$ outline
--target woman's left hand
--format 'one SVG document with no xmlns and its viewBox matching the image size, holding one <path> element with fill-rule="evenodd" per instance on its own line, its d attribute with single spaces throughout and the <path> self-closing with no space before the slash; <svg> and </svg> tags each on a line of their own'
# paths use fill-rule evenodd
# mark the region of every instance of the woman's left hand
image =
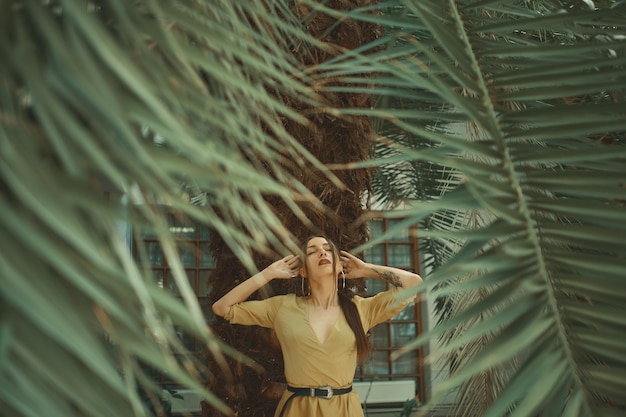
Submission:
<svg viewBox="0 0 626 417">
<path fill-rule="evenodd" d="M 367 269 L 368 271 L 367 263 L 351 254 L 345 251 L 340 251 L 340 257 L 346 279 L 354 279 L 363 278 L 367 276 Z"/>
</svg>

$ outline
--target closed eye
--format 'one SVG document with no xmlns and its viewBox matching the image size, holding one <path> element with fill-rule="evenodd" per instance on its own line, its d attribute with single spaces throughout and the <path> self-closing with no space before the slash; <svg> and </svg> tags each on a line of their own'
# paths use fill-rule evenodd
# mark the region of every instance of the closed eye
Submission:
<svg viewBox="0 0 626 417">
<path fill-rule="evenodd" d="M 325 245 L 321 248 L 327 252 L 330 252 L 331 250 L 331 249 L 330 245 Z M 315 249 L 317 250 L 309 251 L 308 251 L 306 255 L 309 256 L 314 254 L 319 250 Z"/>
</svg>

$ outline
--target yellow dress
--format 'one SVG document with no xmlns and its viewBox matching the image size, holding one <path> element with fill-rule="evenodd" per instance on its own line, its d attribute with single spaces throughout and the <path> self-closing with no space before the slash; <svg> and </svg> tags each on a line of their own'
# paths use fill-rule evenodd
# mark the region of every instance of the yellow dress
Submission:
<svg viewBox="0 0 626 417">
<path fill-rule="evenodd" d="M 356 368 L 357 356 L 355 336 L 342 313 L 324 344 L 320 343 L 309 322 L 308 315 L 308 307 L 305 299 L 294 294 L 288 294 L 257 301 L 247 301 L 233 306 L 226 318 L 231 324 L 256 325 L 274 329 L 283 352 L 285 375 L 288 385 L 295 387 L 317 387 L 330 386 L 334 388 L 349 387 L 352 383 Z M 315 397 L 296 397 L 287 404 L 283 417 L 364 417 L 361 402 L 355 390 L 347 394 L 337 395 L 330 399 Z M 399 313 L 412 299 L 402 295 L 401 288 L 395 288 L 367 298 L 357 296 L 353 298 L 366 331 Z M 293 393 L 285 391 L 278 405 L 275 417 L 277 417 L 285 402 Z"/>
</svg>

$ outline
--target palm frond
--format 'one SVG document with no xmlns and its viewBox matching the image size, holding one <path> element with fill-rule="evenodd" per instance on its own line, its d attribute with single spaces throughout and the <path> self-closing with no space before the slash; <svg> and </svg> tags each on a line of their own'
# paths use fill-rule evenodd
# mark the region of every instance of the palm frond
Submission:
<svg viewBox="0 0 626 417">
<path fill-rule="evenodd" d="M 221 401 L 203 388 L 201 365 L 186 355 L 173 328 L 177 325 L 198 336 L 219 361 L 220 342 L 210 334 L 178 258 L 159 203 L 207 225 L 219 233 L 250 270 L 254 268 L 251 253 L 272 247 L 285 250 L 290 235 L 264 198 L 270 195 L 283 200 L 300 217 L 294 201 L 315 200 L 308 190 L 281 168 L 286 164 L 311 164 L 329 172 L 285 131 L 283 120 L 308 123 L 283 100 L 313 104 L 317 99 L 290 49 L 313 42 L 287 2 L 235 4 L 228 2 L 134 2 L 64 0 L 49 2 L 1 2 L 0 56 L 3 63 L 0 69 L 0 256 L 3 389 L 0 398 L 3 409 L 15 416 L 140 415 L 144 406 L 136 393 L 150 379 L 142 369 L 144 364 L 201 393 L 217 410 L 228 411 Z M 119 224 L 154 230 L 171 261 L 182 301 L 165 293 L 131 258 L 128 231 Z"/>
<path fill-rule="evenodd" d="M 372 88 L 383 100 L 368 113 L 396 127 L 385 142 L 394 152 L 384 151 L 378 164 L 388 164 L 381 185 L 389 188 L 391 200 L 422 195 L 416 183 L 383 181 L 405 171 L 410 164 L 421 164 L 419 178 L 453 169 L 460 181 L 464 205 L 458 208 L 459 192 L 444 192 L 432 184 L 425 194 L 440 201 L 416 201 L 403 212 L 418 222 L 435 214 L 448 220 L 421 232 L 424 237 L 461 241 L 463 247 L 427 278 L 434 295 L 447 294 L 449 301 L 433 334 L 444 335 L 453 365 L 451 377 L 439 387 L 444 390 L 461 388 L 457 402 L 461 415 L 513 416 L 554 415 L 598 416 L 618 413 L 626 383 L 623 363 L 617 359 L 626 346 L 606 324 L 626 300 L 621 269 L 625 259 L 623 195 L 626 120 L 623 116 L 626 41 L 622 35 L 626 13 L 624 2 L 593 2 L 595 9 L 583 5 L 564 10 L 559 2 L 466 2 L 410 1 L 384 3 L 395 12 L 384 17 L 392 31 L 373 55 L 348 54 L 320 68 L 321 74 L 348 78 L 353 85 L 359 85 L 359 71 L 380 74 Z M 434 132 L 432 126 L 467 122 L 469 135 Z M 428 145 L 420 147 L 403 144 L 407 137 Z M 477 221 L 460 224 L 453 220 L 467 216 Z M 595 339 L 597 346 L 580 343 L 581 338 Z M 415 113 L 408 111 L 410 96 L 414 95 Z M 428 119 L 428 109 L 441 109 Z"/>
</svg>

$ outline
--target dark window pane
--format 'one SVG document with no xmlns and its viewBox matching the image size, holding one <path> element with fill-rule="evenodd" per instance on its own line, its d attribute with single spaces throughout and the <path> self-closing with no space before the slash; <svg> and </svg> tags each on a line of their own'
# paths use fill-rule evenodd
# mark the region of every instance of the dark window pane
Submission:
<svg viewBox="0 0 626 417">
<path fill-rule="evenodd" d="M 200 243 L 200 254 L 199 267 L 206 267 L 215 268 L 215 259 L 210 251 L 210 247 L 208 243 Z"/>
<path fill-rule="evenodd" d="M 399 348 L 404 346 L 416 338 L 416 323 L 395 323 L 390 325 L 391 327 L 391 346 L 394 348 Z"/>
<path fill-rule="evenodd" d="M 175 279 L 171 270 L 167 270 L 166 281 L 167 289 L 173 293 L 173 294 L 178 296 L 181 294 L 180 293 L 176 284 Z"/>
<path fill-rule="evenodd" d="M 374 219 L 370 221 L 369 222 L 370 236 L 373 238 L 377 237 L 382 235 L 384 230 L 384 223 L 382 219 Z"/>
<path fill-rule="evenodd" d="M 196 277 L 197 277 L 197 273 L 195 269 L 188 269 L 184 272 L 186 272 L 189 284 L 191 288 L 197 296 L 198 288 L 198 283 Z"/>
<path fill-rule="evenodd" d="M 415 305 L 416 304 L 412 303 L 408 306 L 402 311 L 399 314 L 392 318 L 392 320 L 416 320 L 416 314 Z"/>
<path fill-rule="evenodd" d="M 196 230 L 194 226 L 171 226 L 170 231 L 175 238 L 180 239 L 190 240 L 194 240 L 196 236 Z"/>
<path fill-rule="evenodd" d="M 400 267 L 405 268 L 411 269 L 415 266 L 413 264 L 412 249 L 411 245 L 389 245 L 388 252 L 388 261 L 390 266 Z"/>
<path fill-rule="evenodd" d="M 376 245 L 366 251 L 365 256 L 368 262 L 375 264 L 381 265 L 385 263 L 384 252 L 384 245 Z"/>
<path fill-rule="evenodd" d="M 177 334 L 182 343 L 187 350 L 192 352 L 196 350 L 196 342 L 195 338 L 189 335 L 182 330 L 181 329 L 177 329 Z"/>
<path fill-rule="evenodd" d="M 159 242 L 146 242 L 146 249 L 148 256 L 148 264 L 152 266 L 163 266 L 163 259 L 164 261 L 163 253 L 160 246 Z M 141 260 L 138 261 L 143 264 Z"/>
<path fill-rule="evenodd" d="M 169 230 L 176 239 L 195 240 L 196 236 L 196 225 L 192 222 L 186 219 L 182 219 L 177 217 L 172 216 L 170 219 L 170 223 Z"/>
<path fill-rule="evenodd" d="M 210 278 L 211 271 L 207 270 L 201 270 L 200 272 L 199 270 L 198 285 L 198 290 L 197 295 L 200 297 L 208 296 L 210 291 L 209 280 L 209 276 Z"/>
<path fill-rule="evenodd" d="M 412 374 L 417 373 L 417 358 L 416 351 L 411 351 L 404 354 L 395 360 L 392 364 L 392 372 L 399 374 Z"/>
<path fill-rule="evenodd" d="M 173 273 L 169 268 L 167 271 L 167 287 L 174 295 L 178 296 L 182 295 L 178 285 Z M 185 270 L 186 276 L 192 291 L 197 291 L 196 282 L 195 278 L 196 274 L 195 270 Z"/>
<path fill-rule="evenodd" d="M 184 267 L 194 267 L 196 262 L 195 250 L 196 248 L 194 244 L 184 242 L 180 242 L 178 245 L 179 253 L 182 263 Z"/>
<path fill-rule="evenodd" d="M 149 239 L 155 239 L 158 237 L 155 231 L 151 230 L 141 230 L 140 232 L 141 238 L 146 240 Z"/>
<path fill-rule="evenodd" d="M 374 375 L 385 375 L 389 374 L 389 357 L 387 351 L 374 351 L 372 354 L 370 359 L 364 363 L 364 373 Z"/>
<path fill-rule="evenodd" d="M 386 290 L 387 287 L 385 281 L 377 279 L 367 279 L 366 283 L 367 289 L 368 294 L 373 295 Z"/>
<path fill-rule="evenodd" d="M 212 310 L 212 303 L 209 302 L 207 298 L 204 298 L 200 300 L 200 306 L 204 316 L 207 323 L 212 322 L 215 317 L 215 316 Z"/>
<path fill-rule="evenodd" d="M 389 342 L 387 325 L 383 324 L 374 327 L 371 331 L 371 339 L 370 339 L 372 343 L 375 348 L 381 348 L 379 347 L 385 348 L 389 346 Z"/>
<path fill-rule="evenodd" d="M 207 226 L 200 226 L 200 232 L 199 239 L 202 240 L 209 240 L 210 236 L 209 230 Z"/>
<path fill-rule="evenodd" d="M 394 241 L 399 241 L 408 242 L 411 240 L 409 232 L 409 229 L 404 228 L 394 233 L 389 239 L 389 240 Z M 401 223 L 401 220 L 388 220 L 387 225 L 387 230 L 394 228 L 397 224 Z"/>
<path fill-rule="evenodd" d="M 178 295 L 182 295 L 177 282 L 175 277 L 174 279 L 174 274 L 171 269 L 168 270 L 167 281 L 167 287 L 173 294 Z M 185 269 L 185 275 L 187 276 L 187 280 L 192 291 L 197 292 L 198 289 L 196 285 L 196 269 Z"/>
<path fill-rule="evenodd" d="M 160 288 L 163 288 L 164 286 L 164 274 L 162 270 L 153 270 L 152 273 L 154 277 L 155 281 Z"/>
</svg>

